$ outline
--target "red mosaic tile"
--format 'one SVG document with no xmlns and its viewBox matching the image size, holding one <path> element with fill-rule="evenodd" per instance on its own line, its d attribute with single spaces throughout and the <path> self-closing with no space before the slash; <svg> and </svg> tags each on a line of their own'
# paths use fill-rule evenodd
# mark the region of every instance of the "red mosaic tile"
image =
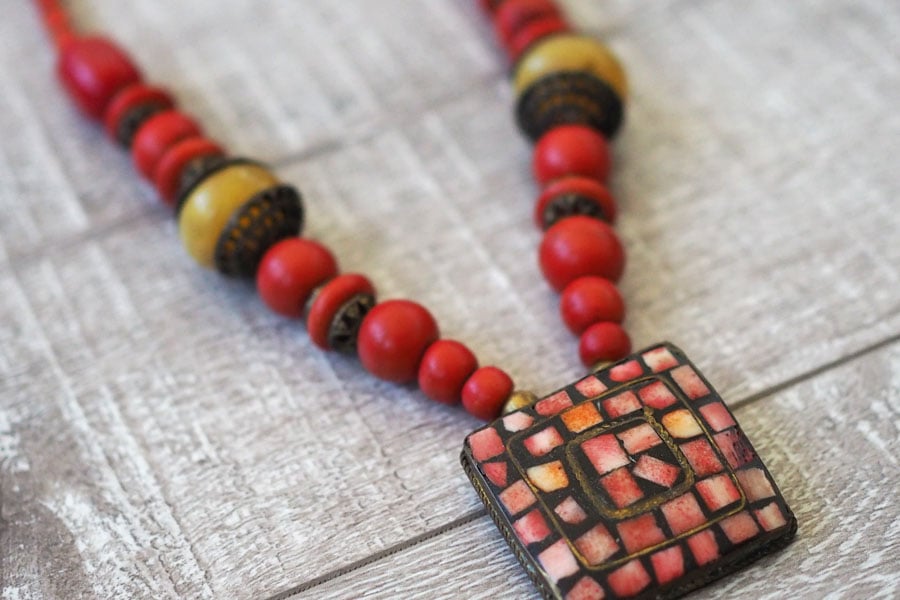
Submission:
<svg viewBox="0 0 900 600">
<path fill-rule="evenodd" d="M 616 382 L 623 383 L 634 379 L 641 376 L 643 373 L 643 368 L 637 360 L 631 360 L 615 366 L 609 369 L 609 375 L 610 379 Z"/>
<path fill-rule="evenodd" d="M 709 395 L 710 391 L 690 365 L 686 365 L 675 368 L 670 372 L 672 377 L 678 385 L 689 398 L 694 399 L 698 399 Z"/>
<path fill-rule="evenodd" d="M 698 527 L 707 522 L 706 518 L 696 499 L 692 493 L 687 493 L 663 504 L 661 508 L 669 527 L 676 536 Z"/>
<path fill-rule="evenodd" d="M 526 545 L 544 540 L 551 532 L 544 517 L 540 511 L 536 509 L 528 513 L 523 517 L 513 523 L 513 528 L 520 540 Z"/>
<path fill-rule="evenodd" d="M 542 456 L 548 453 L 554 448 L 563 443 L 563 439 L 555 427 L 551 426 L 526 438 L 524 442 L 525 448 L 534 456 Z"/>
<path fill-rule="evenodd" d="M 658 381 L 644 387 L 639 391 L 639 395 L 645 405 L 652 408 L 661 410 L 666 408 L 677 402 L 676 397 L 662 381 Z"/>
<path fill-rule="evenodd" d="M 615 469 L 629 464 L 629 460 L 627 456 L 620 446 L 614 434 L 606 434 L 587 440 L 581 444 L 581 449 L 587 457 L 598 473 L 602 475 Z"/>
<path fill-rule="evenodd" d="M 626 549 L 630 553 L 634 553 L 662 542 L 666 539 L 664 534 L 657 524 L 653 514 L 649 513 L 635 518 L 619 522 L 617 528 L 621 539 Z"/>
<path fill-rule="evenodd" d="M 698 565 L 705 565 L 720 558 L 718 544 L 712 531 L 708 529 L 696 534 L 688 538 L 687 543 Z"/>
<path fill-rule="evenodd" d="M 681 468 L 661 460 L 649 455 L 643 455 L 639 459 L 632 471 L 633 475 L 667 488 L 672 487 L 681 472 Z"/>
<path fill-rule="evenodd" d="M 627 452 L 632 455 L 638 454 L 663 442 L 657 432 L 647 422 L 634 427 L 627 429 L 616 434 L 621 441 Z"/>
<path fill-rule="evenodd" d="M 736 472 L 737 476 L 742 488 L 750 501 L 754 501 L 761 500 L 775 496 L 775 492 L 762 469 L 758 468 L 750 468 Z"/>
<path fill-rule="evenodd" d="M 539 415 L 546 416 L 550 416 L 555 415 L 572 405 L 572 401 L 570 395 L 564 390 L 562 390 L 538 402 L 534 405 L 534 409 Z"/>
<path fill-rule="evenodd" d="M 603 600 L 605 597 L 605 593 L 602 587 L 591 577 L 585 576 L 580 579 L 565 596 L 566 600 Z"/>
<path fill-rule="evenodd" d="M 536 502 L 536 498 L 527 483 L 523 480 L 518 480 L 499 494 L 499 499 L 510 515 L 514 515 L 524 510 Z"/>
<path fill-rule="evenodd" d="M 486 463 L 482 465 L 482 470 L 484 473 L 493 484 L 499 487 L 505 487 L 507 484 L 507 464 L 504 462 L 494 462 L 492 463 Z"/>
<path fill-rule="evenodd" d="M 601 478 L 601 484 L 607 492 L 615 505 L 619 508 L 623 508 L 641 499 L 644 495 L 634 478 L 627 468 L 620 468 Z"/>
<path fill-rule="evenodd" d="M 624 598 L 636 595 L 649 586 L 652 580 L 644 567 L 639 560 L 635 559 L 614 571 L 608 577 L 609 585 L 617 596 Z"/>
<path fill-rule="evenodd" d="M 723 454 L 731 467 L 735 469 L 739 468 L 753 461 L 756 457 L 755 452 L 747 439 L 736 429 L 732 429 L 714 435 L 714 439 L 717 446 Z"/>
<path fill-rule="evenodd" d="M 575 546 L 578 551 L 585 559 L 589 565 L 600 565 L 619 550 L 619 546 L 604 525 L 598 524 L 583 535 L 575 540 Z"/>
<path fill-rule="evenodd" d="M 502 418 L 502 422 L 506 430 L 510 432 L 516 432 L 521 431 L 529 427 L 534 421 L 534 417 L 526 413 L 519 411 L 510 414 Z"/>
<path fill-rule="evenodd" d="M 722 402 L 713 402 L 701 407 L 700 411 L 705 421 L 716 433 L 735 425 L 735 422 L 728 410 Z"/>
<path fill-rule="evenodd" d="M 601 394 L 607 390 L 607 386 L 600 381 L 596 376 L 591 375 L 583 379 L 575 384 L 576 390 L 586 398 L 592 398 Z"/>
<path fill-rule="evenodd" d="M 564 522 L 571 524 L 577 524 L 582 522 L 587 518 L 587 514 L 585 512 L 574 498 L 570 496 L 568 497 L 555 508 L 554 511 Z"/>
<path fill-rule="evenodd" d="M 753 512 L 764 530 L 768 532 L 778 529 L 786 525 L 787 521 L 775 501 L 762 508 Z"/>
<path fill-rule="evenodd" d="M 606 413 L 613 419 L 637 411 L 641 410 L 641 404 L 637 397 L 633 392 L 629 391 L 617 395 L 609 399 L 603 401 L 603 406 Z"/>
<path fill-rule="evenodd" d="M 753 518 L 747 511 L 744 511 L 723 519 L 719 524 L 726 536 L 733 544 L 738 544 L 755 536 L 759 533 L 759 528 Z"/>
<path fill-rule="evenodd" d="M 479 461 L 483 461 L 492 458 L 501 454 L 505 451 L 505 444 L 494 428 L 489 427 L 475 433 L 470 436 L 469 441 L 474 458 Z"/>
<path fill-rule="evenodd" d="M 568 545 L 565 540 L 560 540 L 555 543 L 546 549 L 537 556 L 538 561 L 545 570 L 551 580 L 555 582 L 570 575 L 577 573 L 579 569 L 578 564 Z"/>
<path fill-rule="evenodd" d="M 680 448 L 698 477 L 703 477 L 722 471 L 724 467 L 714 451 L 708 440 L 704 438 L 702 438 L 682 444 Z"/>
<path fill-rule="evenodd" d="M 678 361 L 666 347 L 659 347 L 642 354 L 642 358 L 649 368 L 655 373 L 671 369 L 679 365 Z"/>
<path fill-rule="evenodd" d="M 659 551 L 651 555 L 651 562 L 657 581 L 661 584 L 665 584 L 680 578 L 685 572 L 683 552 L 681 546 L 673 546 L 663 550 Z"/>
<path fill-rule="evenodd" d="M 740 494 L 728 475 L 722 474 L 701 481 L 696 484 L 696 488 L 707 507 L 713 512 L 740 500 Z"/>
</svg>

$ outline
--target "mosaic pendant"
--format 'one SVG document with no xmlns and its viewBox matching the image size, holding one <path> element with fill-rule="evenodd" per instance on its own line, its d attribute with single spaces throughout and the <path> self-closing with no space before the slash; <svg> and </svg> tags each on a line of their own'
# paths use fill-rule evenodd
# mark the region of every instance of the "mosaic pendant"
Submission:
<svg viewBox="0 0 900 600">
<path fill-rule="evenodd" d="M 797 522 L 767 470 L 720 397 L 678 348 L 664 343 L 631 356 L 472 433 L 465 442 L 462 464 L 498 527 L 544 598 L 573 600 L 603 598 L 675 598 L 786 545 L 796 533 Z"/>
</svg>

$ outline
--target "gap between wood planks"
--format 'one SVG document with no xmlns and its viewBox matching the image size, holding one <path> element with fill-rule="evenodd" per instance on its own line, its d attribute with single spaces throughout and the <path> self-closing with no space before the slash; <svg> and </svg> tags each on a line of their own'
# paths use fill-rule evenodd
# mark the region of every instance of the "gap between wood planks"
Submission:
<svg viewBox="0 0 900 600">
<path fill-rule="evenodd" d="M 487 515 L 486 510 L 480 509 L 466 514 L 446 524 L 396 544 L 362 559 L 353 562 L 302 583 L 295 587 L 271 596 L 268 600 L 289 600 L 320 585 L 348 574 L 354 571 L 410 548 L 420 543 L 470 523 Z M 882 340 L 834 360 L 825 363 L 789 379 L 729 404 L 730 410 L 737 410 L 814 378 L 828 371 L 849 363 L 894 344 L 900 342 L 900 333 L 896 333 Z"/>
</svg>

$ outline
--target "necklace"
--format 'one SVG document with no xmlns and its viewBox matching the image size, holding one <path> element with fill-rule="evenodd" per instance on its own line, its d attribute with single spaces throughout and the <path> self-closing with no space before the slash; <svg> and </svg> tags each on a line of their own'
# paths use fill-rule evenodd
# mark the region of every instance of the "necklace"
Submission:
<svg viewBox="0 0 900 600">
<path fill-rule="evenodd" d="M 323 245 L 295 237 L 304 222 L 300 194 L 253 160 L 229 158 L 162 89 L 146 85 L 128 57 L 107 39 L 74 36 L 60 7 L 52 0 L 39 2 L 61 55 L 60 76 L 70 93 L 85 113 L 103 121 L 111 137 L 132 150 L 137 168 L 178 211 L 180 235 L 191 257 L 230 276 L 255 276 L 260 295 L 273 310 L 290 318 L 305 315 L 311 339 L 322 348 L 357 352 L 365 369 L 384 380 L 400 382 L 417 380 L 424 393 L 439 402 L 461 403 L 473 414 L 491 421 L 505 404 L 505 416 L 469 436 L 462 456 L 465 469 L 496 522 L 541 592 L 548 597 L 675 596 L 719 576 L 790 540 L 797 525 L 763 464 L 712 387 L 678 349 L 665 343 L 628 356 L 630 343 L 619 325 L 625 311 L 611 280 L 617 279 L 624 265 L 621 247 L 608 225 L 615 217 L 615 203 L 601 183 L 610 165 L 605 140 L 618 130 L 627 86 L 617 62 L 597 41 L 570 33 L 557 8 L 548 2 L 513 0 L 483 3 L 516 64 L 514 81 L 519 93 L 517 115 L 522 130 L 536 142 L 535 175 L 543 187 L 535 218 L 547 230 L 540 250 L 542 270 L 552 286 L 561 292 L 564 322 L 581 337 L 580 353 L 584 362 L 611 361 L 609 366 L 539 401 L 513 389 L 512 379 L 497 367 L 478 367 L 474 354 L 458 342 L 439 339 L 437 325 L 426 309 L 408 300 L 376 303 L 374 287 L 363 275 L 339 275 L 336 260 Z"/>
</svg>

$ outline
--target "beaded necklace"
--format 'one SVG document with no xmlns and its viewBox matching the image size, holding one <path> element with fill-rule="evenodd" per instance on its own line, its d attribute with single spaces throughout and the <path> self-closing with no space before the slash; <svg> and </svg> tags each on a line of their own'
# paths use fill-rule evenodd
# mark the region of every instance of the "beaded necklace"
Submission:
<svg viewBox="0 0 900 600">
<path fill-rule="evenodd" d="M 304 318 L 311 341 L 322 349 L 355 354 L 369 374 L 394 383 L 416 382 L 426 397 L 445 404 L 457 404 L 490 423 L 467 437 L 461 457 L 464 468 L 491 516 L 544 598 L 676 597 L 790 542 L 797 523 L 767 470 L 718 394 L 680 350 L 667 342 L 631 354 L 631 341 L 622 327 L 626 309 L 615 284 L 624 270 L 624 251 L 613 229 L 617 203 L 605 185 L 611 163 L 608 143 L 621 127 L 628 90 L 626 76 L 613 53 L 594 38 L 574 33 L 553 0 L 478 0 L 513 64 L 517 125 L 534 144 L 533 175 L 541 188 L 533 218 L 544 232 L 538 253 L 541 270 L 549 284 L 561 294 L 560 311 L 565 325 L 578 337 L 581 362 L 597 371 L 543 398 L 515 389 L 511 376 L 495 366 L 480 366 L 474 352 L 458 341 L 440 338 L 438 324 L 427 309 L 411 300 L 376 301 L 375 287 L 364 274 L 340 274 L 337 261 L 328 247 L 300 235 L 305 217 L 301 194 L 257 161 L 228 155 L 164 89 L 147 83 L 129 56 L 108 38 L 77 34 L 59 0 L 35 0 L 58 53 L 58 75 L 66 91 L 85 115 L 103 124 L 111 139 L 131 152 L 136 169 L 153 184 L 162 202 L 175 209 L 181 240 L 195 262 L 231 277 L 254 279 L 265 305 L 286 318 Z"/>
</svg>

